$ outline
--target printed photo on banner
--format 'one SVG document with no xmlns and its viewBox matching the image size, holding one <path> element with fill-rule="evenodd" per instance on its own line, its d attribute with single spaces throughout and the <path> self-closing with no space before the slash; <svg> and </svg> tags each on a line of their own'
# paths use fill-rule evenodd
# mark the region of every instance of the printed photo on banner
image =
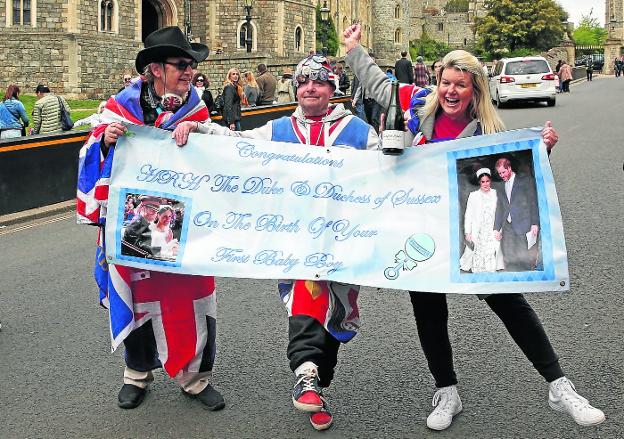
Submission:
<svg viewBox="0 0 624 439">
<path fill-rule="evenodd" d="M 122 220 L 120 231 L 121 253 L 122 257 L 129 260 L 144 259 L 146 263 L 162 264 L 164 262 L 176 262 L 181 254 L 181 239 L 184 233 L 185 212 L 186 204 L 184 200 L 161 194 L 125 191 L 123 195 L 123 215 L 118 215 Z"/>
<path fill-rule="evenodd" d="M 532 149 L 526 149 L 459 159 L 456 161 L 457 177 L 457 209 L 459 269 L 462 276 L 473 274 L 533 272 L 544 270 L 541 246 L 541 229 L 538 191 L 543 189 L 537 184 Z"/>
</svg>

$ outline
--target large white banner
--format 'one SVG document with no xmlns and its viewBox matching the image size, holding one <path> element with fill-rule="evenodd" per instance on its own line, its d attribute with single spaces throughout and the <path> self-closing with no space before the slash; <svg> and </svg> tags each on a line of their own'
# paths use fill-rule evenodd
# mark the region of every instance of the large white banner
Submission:
<svg viewBox="0 0 624 439">
<path fill-rule="evenodd" d="M 376 287 L 448 293 L 491 293 L 569 290 L 568 266 L 560 212 L 547 153 L 537 130 L 526 129 L 410 148 L 400 157 L 385 156 L 379 151 L 364 151 L 338 147 L 328 148 L 241 138 L 192 134 L 187 145 L 179 149 L 171 139 L 171 133 L 148 127 L 129 126 L 130 134 L 117 142 L 110 187 L 106 233 L 107 262 L 158 271 L 231 277 L 329 280 Z M 515 191 L 511 201 L 494 166 L 499 158 L 508 158 L 515 173 L 514 192 L 521 184 L 533 194 L 522 207 L 505 211 L 521 196 Z M 144 199 L 161 208 L 154 224 L 142 217 L 139 200 Z M 483 167 L 491 169 L 491 190 L 481 189 L 475 172 Z M 513 237 L 527 267 L 517 269 L 518 256 L 508 250 Z M 536 233 L 524 229 L 512 236 L 511 230 L 523 224 L 538 226 Z M 503 223 L 501 240 L 495 239 L 494 222 Z M 530 210 L 538 217 L 533 221 L 521 217 Z M 484 201 L 467 209 L 470 197 Z"/>
</svg>

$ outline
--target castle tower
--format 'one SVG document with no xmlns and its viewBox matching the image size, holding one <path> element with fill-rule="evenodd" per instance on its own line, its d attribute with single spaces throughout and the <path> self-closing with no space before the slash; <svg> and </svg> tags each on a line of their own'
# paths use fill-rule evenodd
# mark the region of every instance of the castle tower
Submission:
<svg viewBox="0 0 624 439">
<path fill-rule="evenodd" d="M 412 7 L 415 2 L 412 0 L 407 1 L 397 0 L 373 0 L 371 4 L 372 16 L 372 44 L 371 48 L 382 65 L 384 60 L 393 65 L 395 60 L 400 57 L 400 52 L 409 49 L 409 42 L 413 37 L 413 30 L 411 24 Z"/>
<path fill-rule="evenodd" d="M 609 39 L 618 40 L 624 40 L 624 0 L 605 0 L 605 22 L 609 37 Z"/>
</svg>

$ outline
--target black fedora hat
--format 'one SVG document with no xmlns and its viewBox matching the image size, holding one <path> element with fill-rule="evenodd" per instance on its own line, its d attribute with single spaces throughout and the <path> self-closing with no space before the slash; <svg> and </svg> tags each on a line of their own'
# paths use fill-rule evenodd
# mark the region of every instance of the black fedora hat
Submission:
<svg viewBox="0 0 624 439">
<path fill-rule="evenodd" d="M 152 62 L 164 61 L 167 57 L 186 56 L 191 58 L 198 62 L 202 62 L 208 57 L 209 49 L 206 45 L 199 43 L 189 43 L 179 27 L 175 26 L 171 26 L 156 30 L 147 36 L 145 40 L 145 48 L 138 53 L 136 58 L 135 65 L 138 72 L 142 73 L 146 65 Z"/>
</svg>

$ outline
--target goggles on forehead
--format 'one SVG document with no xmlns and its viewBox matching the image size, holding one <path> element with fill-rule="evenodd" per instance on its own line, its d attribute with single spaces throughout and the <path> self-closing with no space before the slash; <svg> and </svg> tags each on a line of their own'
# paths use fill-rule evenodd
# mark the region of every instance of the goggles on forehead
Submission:
<svg viewBox="0 0 624 439">
<path fill-rule="evenodd" d="M 308 80 L 313 80 L 330 82 L 333 86 L 335 76 L 328 61 L 327 61 L 326 57 L 319 55 L 313 55 L 300 62 L 296 68 L 295 77 L 296 83 L 301 84 L 305 83 Z"/>
</svg>

